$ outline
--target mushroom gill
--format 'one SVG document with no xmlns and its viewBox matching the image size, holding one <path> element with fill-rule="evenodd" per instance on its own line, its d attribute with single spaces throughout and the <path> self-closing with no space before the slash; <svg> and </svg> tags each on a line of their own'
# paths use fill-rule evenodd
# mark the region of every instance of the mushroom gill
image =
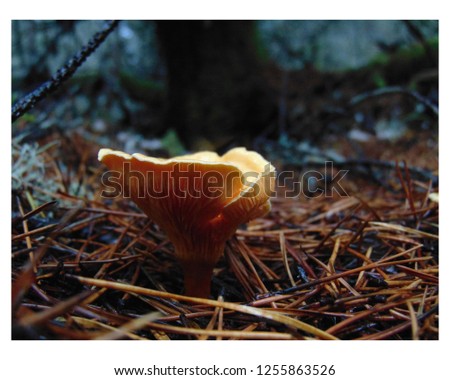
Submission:
<svg viewBox="0 0 450 380">
<path fill-rule="evenodd" d="M 209 297 L 213 268 L 223 253 L 226 241 L 234 234 L 239 225 L 252 219 L 264 216 L 270 209 L 270 197 L 275 181 L 275 168 L 258 153 L 241 148 L 235 148 L 220 156 L 213 152 L 202 152 L 166 159 L 155 158 L 136 153 L 131 155 L 118 151 L 103 148 L 99 152 L 98 159 L 110 169 L 109 175 L 114 179 L 114 190 L 120 192 L 123 197 L 130 198 L 165 232 L 175 248 L 175 254 L 182 266 L 184 274 L 185 293 L 190 296 Z"/>
</svg>

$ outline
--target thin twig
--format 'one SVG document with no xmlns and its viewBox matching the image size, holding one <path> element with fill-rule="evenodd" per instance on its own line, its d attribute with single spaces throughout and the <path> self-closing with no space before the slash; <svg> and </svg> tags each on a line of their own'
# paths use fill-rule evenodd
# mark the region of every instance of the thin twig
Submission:
<svg viewBox="0 0 450 380">
<path fill-rule="evenodd" d="M 425 97 L 420 94 L 416 91 L 411 90 L 403 87 L 397 86 L 393 86 L 391 87 L 385 87 L 371 91 L 360 94 L 355 96 L 351 99 L 349 104 L 353 107 L 361 103 L 373 98 L 380 97 L 387 95 L 405 95 L 424 105 L 427 109 L 428 108 L 437 118 L 439 114 L 438 106 Z"/>
<path fill-rule="evenodd" d="M 12 108 L 12 122 L 14 122 L 29 110 L 31 109 L 40 101 L 60 87 L 63 83 L 71 77 L 83 63 L 98 47 L 116 27 L 119 22 L 115 20 L 113 21 L 108 21 L 105 27 L 101 31 L 96 33 L 82 49 L 60 69 L 56 73 L 51 79 L 39 86 L 39 87 L 16 102 Z"/>
</svg>

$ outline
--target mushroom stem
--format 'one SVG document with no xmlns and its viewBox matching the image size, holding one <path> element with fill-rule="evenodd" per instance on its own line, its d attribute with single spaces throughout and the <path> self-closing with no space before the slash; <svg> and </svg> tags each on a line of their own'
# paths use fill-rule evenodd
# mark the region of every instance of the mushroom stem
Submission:
<svg viewBox="0 0 450 380">
<path fill-rule="evenodd" d="M 214 264 L 212 265 L 189 262 L 190 263 L 183 263 L 184 279 L 185 293 L 187 296 L 205 298 L 209 298 L 210 294 L 211 286 L 211 279 L 213 274 Z"/>
</svg>

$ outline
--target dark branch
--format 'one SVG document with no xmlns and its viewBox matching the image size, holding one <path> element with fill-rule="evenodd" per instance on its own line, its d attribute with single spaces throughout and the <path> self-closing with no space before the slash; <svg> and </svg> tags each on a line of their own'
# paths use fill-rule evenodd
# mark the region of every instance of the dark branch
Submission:
<svg viewBox="0 0 450 380">
<path fill-rule="evenodd" d="M 61 68 L 53 75 L 51 79 L 39 86 L 39 87 L 16 102 L 12 108 L 12 122 L 16 121 L 20 117 L 35 106 L 41 100 L 61 86 L 61 84 L 70 78 L 82 64 L 97 48 L 117 26 L 118 21 L 108 21 L 103 30 L 97 32 L 81 50 Z"/>
<path fill-rule="evenodd" d="M 386 87 L 361 94 L 354 97 L 350 100 L 350 105 L 354 106 L 367 100 L 371 98 L 379 97 L 392 94 L 400 94 L 408 96 L 421 103 L 434 113 L 437 117 L 439 115 L 438 106 L 425 97 L 419 94 L 418 92 L 401 87 L 397 86 L 393 86 L 391 87 Z"/>
</svg>

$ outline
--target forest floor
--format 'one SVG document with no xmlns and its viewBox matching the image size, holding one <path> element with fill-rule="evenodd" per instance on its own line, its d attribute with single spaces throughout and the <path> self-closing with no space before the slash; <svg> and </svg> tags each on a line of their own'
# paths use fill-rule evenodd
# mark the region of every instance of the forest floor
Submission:
<svg viewBox="0 0 450 380">
<path fill-rule="evenodd" d="M 404 94 L 383 94 L 346 109 L 335 106 L 348 94 L 367 93 L 367 89 L 341 76 L 319 77 L 305 88 L 307 72 L 290 76 L 288 88 L 280 92 L 280 118 L 265 135 L 255 137 L 255 146 L 272 161 L 278 172 L 293 171 L 297 190 L 308 183 L 311 173 L 323 173 L 323 181 L 307 193 L 299 190 L 294 194 L 279 184 L 270 214 L 241 227 L 227 244 L 224 256 L 217 265 L 213 276 L 211 300 L 183 296 L 183 275 L 165 235 L 129 200 L 100 198 L 100 177 L 105 169 L 97 160 L 97 153 L 105 142 L 81 129 L 67 130 L 61 127 L 13 140 L 12 225 L 13 339 L 397 339 L 438 339 L 438 208 L 438 180 L 437 121 L 422 104 L 405 99 Z M 333 185 L 340 170 L 349 170 L 339 184 L 343 192 L 326 192 L 326 187 Z M 325 173 L 324 161 L 334 161 L 333 171 Z M 27 121 L 20 121 L 15 127 L 26 129 Z M 314 196 L 317 189 L 327 196 Z M 281 84 L 280 78 L 274 77 L 274 83 Z"/>
</svg>

